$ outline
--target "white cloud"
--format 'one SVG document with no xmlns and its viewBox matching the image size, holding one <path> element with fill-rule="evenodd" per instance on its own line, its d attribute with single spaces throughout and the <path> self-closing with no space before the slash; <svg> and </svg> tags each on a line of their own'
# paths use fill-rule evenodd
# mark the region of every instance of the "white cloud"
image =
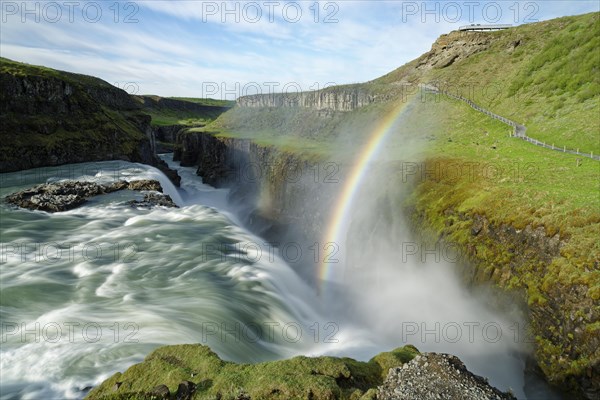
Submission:
<svg viewBox="0 0 600 400">
<path fill-rule="evenodd" d="M 438 24 L 430 15 L 424 21 L 421 15 L 403 16 L 403 3 L 354 1 L 332 2 L 300 2 L 303 17 L 293 24 L 282 13 L 284 2 L 280 2 L 272 22 L 262 1 L 256 2 L 263 8 L 260 20 L 254 23 L 240 14 L 239 23 L 232 22 L 234 15 L 223 15 L 199 1 L 141 1 L 136 24 L 114 23 L 110 18 L 90 24 L 80 18 L 72 23 L 64 22 L 51 24 L 13 19 L 1 25 L 0 53 L 5 57 L 98 76 L 110 82 L 136 82 L 141 92 L 165 95 L 204 96 L 207 83 L 215 83 L 228 89 L 240 87 L 249 82 L 279 82 L 281 88 L 285 83 L 296 82 L 304 89 L 320 87 L 329 82 L 340 84 L 371 80 L 390 71 L 428 51 L 432 43 L 440 34 L 449 32 L 465 21 L 452 24 L 442 18 Z M 544 19 L 549 16 L 597 10 L 597 3 L 583 2 L 540 2 L 537 17 Z M 241 10 L 245 4 L 228 1 L 227 8 Z M 338 22 L 324 23 L 324 18 L 329 15 Z M 223 2 L 210 3 L 222 7 Z M 223 23 L 221 17 L 226 17 L 229 22 Z M 317 8 L 319 13 L 315 22 Z"/>
</svg>

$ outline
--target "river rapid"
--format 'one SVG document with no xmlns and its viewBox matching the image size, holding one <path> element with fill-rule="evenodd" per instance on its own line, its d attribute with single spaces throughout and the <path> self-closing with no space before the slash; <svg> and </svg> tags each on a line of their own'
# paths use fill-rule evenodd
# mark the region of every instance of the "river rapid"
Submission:
<svg viewBox="0 0 600 400">
<path fill-rule="evenodd" d="M 1 399 L 46 399 L 83 398 L 92 386 L 142 360 L 153 349 L 167 344 L 200 343 L 208 345 L 224 359 L 247 363 L 299 355 L 331 354 L 365 359 L 411 342 L 423 351 L 442 351 L 459 355 L 472 371 L 488 376 L 492 384 L 525 398 L 521 345 L 512 345 L 514 333 L 505 330 L 503 340 L 468 342 L 467 336 L 459 341 L 436 340 L 435 335 L 408 335 L 407 329 L 428 320 L 431 328 L 439 314 L 420 319 L 417 314 L 407 316 L 408 305 L 396 304 L 389 308 L 340 310 L 344 295 L 353 296 L 351 289 L 340 288 L 326 297 L 302 280 L 270 245 L 244 228 L 227 204 L 227 190 L 205 186 L 192 168 L 182 168 L 163 156 L 182 176 L 181 188 L 175 188 L 161 172 L 150 166 L 120 161 L 86 163 L 1 174 L 0 197 L 45 182 L 69 179 L 108 183 L 116 180 L 157 179 L 179 208 L 133 208 L 128 201 L 144 195 L 126 190 L 96 197 L 77 209 L 53 214 L 20 209 L 1 202 L 2 244 L 0 271 L 2 341 L 0 364 L 2 372 Z M 446 273 L 438 272 L 424 276 L 407 270 L 397 289 L 413 295 L 417 302 L 430 301 L 459 326 L 466 321 L 485 323 L 496 320 L 506 330 L 512 323 L 509 318 L 481 312 L 476 300 L 461 292 Z M 436 301 L 432 277 L 445 287 L 452 286 L 451 295 Z M 443 303 L 452 305 L 450 316 Z M 408 325 L 399 325 L 399 321 L 415 321 Z M 412 308 L 414 312 L 428 312 L 420 308 Z"/>
</svg>

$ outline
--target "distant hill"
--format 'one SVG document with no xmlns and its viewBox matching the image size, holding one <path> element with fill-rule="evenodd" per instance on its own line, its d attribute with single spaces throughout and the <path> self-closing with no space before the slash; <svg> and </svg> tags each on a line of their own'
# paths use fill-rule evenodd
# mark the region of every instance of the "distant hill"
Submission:
<svg viewBox="0 0 600 400">
<path fill-rule="evenodd" d="M 141 105 L 144 112 L 148 114 L 152 117 L 152 125 L 156 126 L 175 125 L 203 125 L 210 122 L 215 119 L 221 114 L 231 108 L 236 102 L 222 100 L 198 98 L 187 98 L 165 97 L 151 95 L 133 96 Z"/>
</svg>

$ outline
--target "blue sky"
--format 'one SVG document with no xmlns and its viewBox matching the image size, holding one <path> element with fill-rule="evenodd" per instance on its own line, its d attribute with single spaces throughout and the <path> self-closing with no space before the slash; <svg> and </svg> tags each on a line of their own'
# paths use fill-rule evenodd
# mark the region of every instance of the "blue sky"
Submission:
<svg viewBox="0 0 600 400">
<path fill-rule="evenodd" d="M 11 59 L 99 77 L 132 93 L 233 99 L 238 95 L 260 92 L 310 90 L 329 85 L 368 81 L 384 74 L 428 51 L 438 36 L 469 23 L 503 23 L 518 24 L 600 10 L 599 1 L 391 1 L 248 1 L 105 1 L 1 1 L 0 54 Z"/>
</svg>

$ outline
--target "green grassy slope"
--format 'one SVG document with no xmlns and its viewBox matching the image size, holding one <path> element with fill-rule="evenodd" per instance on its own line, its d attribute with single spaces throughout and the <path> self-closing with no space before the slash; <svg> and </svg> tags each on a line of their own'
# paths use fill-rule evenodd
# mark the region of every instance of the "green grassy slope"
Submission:
<svg viewBox="0 0 600 400">
<path fill-rule="evenodd" d="M 144 133 L 150 119 L 140 111 L 139 107 L 127 93 L 97 78 L 25 64 L 2 58 L 0 62 L 0 122 L 3 138 L 0 148 L 0 170 L 4 172 L 49 165 L 58 165 L 66 163 L 121 158 L 145 162 L 150 162 L 149 142 Z"/>
<path fill-rule="evenodd" d="M 140 103 L 145 113 L 151 116 L 152 120 L 152 125 L 156 126 L 179 125 L 184 125 L 193 126 L 204 125 L 211 122 L 224 112 L 231 108 L 236 102 L 211 99 L 195 98 L 165 98 L 158 96 L 144 95 L 146 96 L 134 96 L 136 100 Z"/>
<path fill-rule="evenodd" d="M 446 40 L 468 41 L 490 40 L 489 46 L 484 50 L 459 60 L 444 68 L 418 69 L 415 61 L 375 80 L 378 83 L 390 83 L 405 80 L 427 82 L 437 81 L 442 86 L 471 99 L 490 110 L 527 126 L 529 136 L 548 143 L 600 154 L 600 13 L 592 13 L 579 16 L 567 17 L 521 26 L 503 31 L 480 33 L 473 32 L 453 33 Z"/>
<path fill-rule="evenodd" d="M 463 103 L 444 96 L 421 104 L 415 111 L 415 119 L 436 121 L 435 131 L 436 139 L 425 152 L 426 163 L 437 174 L 419 182 L 410 203 L 437 236 L 458 244 L 476 261 L 477 281 L 490 281 L 507 290 L 515 290 L 529 305 L 536 356 L 547 377 L 555 384 L 578 386 L 570 378 L 589 374 L 600 361 L 600 351 L 596 345 L 600 332 L 600 275 L 599 271 L 600 249 L 600 198 L 597 184 L 600 180 L 600 162 L 588 159 L 577 162 L 577 157 L 541 148 L 508 136 L 508 126 L 475 111 Z M 519 231 L 541 227 L 544 236 L 562 241 L 558 255 L 544 261 L 549 255 L 543 247 L 532 246 L 525 250 L 516 250 L 521 243 L 506 243 L 488 236 L 473 235 L 472 228 L 480 215 L 499 230 L 509 226 Z"/>
</svg>

